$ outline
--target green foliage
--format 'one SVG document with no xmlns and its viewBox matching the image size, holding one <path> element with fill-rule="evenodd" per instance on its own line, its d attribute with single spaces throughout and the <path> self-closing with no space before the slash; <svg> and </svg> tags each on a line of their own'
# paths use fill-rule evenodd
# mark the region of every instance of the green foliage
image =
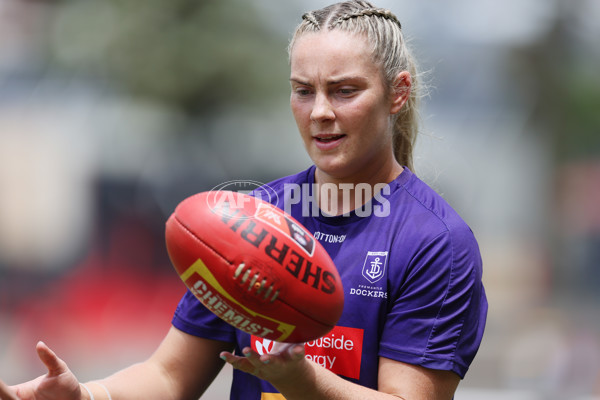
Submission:
<svg viewBox="0 0 600 400">
<path fill-rule="evenodd" d="M 598 157 L 600 153 L 600 82 L 596 76 L 597 72 L 592 75 L 574 72 L 569 80 L 570 82 L 565 89 L 564 110 L 560 110 L 564 115 L 564 129 L 559 135 L 558 151 L 563 159 Z"/>
<path fill-rule="evenodd" d="M 52 26 L 50 50 L 58 67 L 88 75 L 105 78 L 136 95 L 145 96 L 169 103 L 191 114 L 208 114 L 225 104 L 240 102 L 248 104 L 261 103 L 287 87 L 286 38 L 269 30 L 266 20 L 269 16 L 258 12 L 251 3 L 240 0 L 72 0 L 59 4 Z"/>
</svg>

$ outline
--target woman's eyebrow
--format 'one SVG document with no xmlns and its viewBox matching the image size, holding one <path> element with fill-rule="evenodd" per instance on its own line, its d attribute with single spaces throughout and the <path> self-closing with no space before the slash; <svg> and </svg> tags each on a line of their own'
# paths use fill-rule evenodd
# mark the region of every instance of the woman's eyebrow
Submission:
<svg viewBox="0 0 600 400">
<path fill-rule="evenodd" d="M 343 76 L 339 78 L 335 77 L 331 79 L 326 82 L 330 85 L 334 85 L 342 83 L 349 81 L 361 81 L 361 82 L 366 80 L 367 79 L 361 76 Z"/>
<path fill-rule="evenodd" d="M 344 76 L 342 77 L 335 77 L 327 81 L 328 86 L 329 85 L 334 85 L 342 83 L 349 81 L 361 81 L 361 82 L 366 80 L 367 79 L 361 76 Z M 297 83 L 301 85 L 308 86 L 313 86 L 313 85 L 309 83 L 304 81 L 300 78 L 296 78 L 292 77 L 290 79 L 291 82 Z"/>
<path fill-rule="evenodd" d="M 296 78 L 292 77 L 290 78 L 290 82 L 293 82 L 301 85 L 308 86 L 313 86 L 310 83 L 302 81 L 300 78 Z"/>
</svg>

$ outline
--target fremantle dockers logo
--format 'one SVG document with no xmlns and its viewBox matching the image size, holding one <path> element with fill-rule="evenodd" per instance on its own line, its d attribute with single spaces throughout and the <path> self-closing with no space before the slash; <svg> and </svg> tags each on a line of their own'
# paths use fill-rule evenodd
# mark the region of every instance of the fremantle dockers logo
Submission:
<svg viewBox="0 0 600 400">
<path fill-rule="evenodd" d="M 362 275 L 371 283 L 374 283 L 378 281 L 384 276 L 386 267 L 387 261 L 388 252 L 377 252 L 369 251 L 366 256 L 362 271 Z"/>
</svg>

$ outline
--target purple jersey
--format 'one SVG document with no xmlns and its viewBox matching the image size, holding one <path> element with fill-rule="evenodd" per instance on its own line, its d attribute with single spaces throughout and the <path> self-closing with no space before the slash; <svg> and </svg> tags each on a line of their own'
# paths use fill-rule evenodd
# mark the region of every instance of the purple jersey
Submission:
<svg viewBox="0 0 600 400">
<path fill-rule="evenodd" d="M 469 227 L 441 197 L 406 168 L 401 174 L 364 207 L 344 216 L 312 215 L 306 202 L 294 200 L 295 195 L 302 192 L 292 188 L 309 187 L 305 195 L 310 197 L 315 166 L 267 185 L 278 194 L 277 206 L 289 212 L 317 238 L 332 258 L 341 275 L 345 298 L 344 311 L 336 327 L 322 338 L 305 344 L 307 357 L 348 380 L 377 390 L 378 356 L 429 368 L 453 371 L 463 378 L 477 351 L 483 334 L 487 311 L 487 303 L 483 286 L 481 258 L 477 243 Z M 237 330 L 215 316 L 187 291 L 178 307 L 172 322 L 175 327 L 190 334 L 234 343 L 238 354 L 248 345 L 259 353 L 268 352 L 273 343 Z M 261 394 L 278 392 L 269 383 L 235 369 L 230 399 L 261 400 Z"/>
</svg>

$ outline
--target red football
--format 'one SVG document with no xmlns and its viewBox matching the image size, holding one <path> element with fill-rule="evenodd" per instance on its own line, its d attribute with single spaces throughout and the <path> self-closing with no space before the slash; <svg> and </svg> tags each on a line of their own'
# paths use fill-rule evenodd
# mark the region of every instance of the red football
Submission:
<svg viewBox="0 0 600 400">
<path fill-rule="evenodd" d="M 260 199 L 236 192 L 226 191 L 210 191 L 200 193 L 183 200 L 177 207 L 166 223 L 166 244 L 171 261 L 182 280 L 199 301 L 219 317 L 236 328 L 259 337 L 282 342 L 307 342 L 323 336 L 334 327 L 343 310 L 344 298 L 341 279 L 333 262 L 321 244 L 301 224 L 278 208 Z"/>
</svg>

